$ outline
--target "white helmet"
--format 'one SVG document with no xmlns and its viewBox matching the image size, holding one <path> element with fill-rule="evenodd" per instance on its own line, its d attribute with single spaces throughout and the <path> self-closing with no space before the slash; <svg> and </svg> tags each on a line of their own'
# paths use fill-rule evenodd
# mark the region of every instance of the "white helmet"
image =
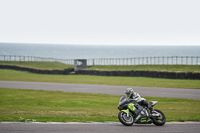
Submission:
<svg viewBox="0 0 200 133">
<path fill-rule="evenodd" d="M 131 88 L 127 88 L 125 92 L 126 97 L 129 98 L 133 96 L 134 90 Z"/>
</svg>

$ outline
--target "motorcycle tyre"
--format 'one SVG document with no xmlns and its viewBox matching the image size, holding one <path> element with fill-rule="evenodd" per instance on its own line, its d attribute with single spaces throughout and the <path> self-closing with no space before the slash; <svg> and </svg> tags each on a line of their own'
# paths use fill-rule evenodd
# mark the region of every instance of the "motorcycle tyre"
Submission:
<svg viewBox="0 0 200 133">
<path fill-rule="evenodd" d="M 132 126 L 134 122 L 134 119 L 132 115 L 131 114 L 132 120 L 132 121 L 133 122 L 129 123 L 124 122 L 123 118 L 121 117 L 123 112 L 124 113 L 126 112 L 120 111 L 118 114 L 118 118 L 121 123 L 126 126 Z"/>
<path fill-rule="evenodd" d="M 159 110 L 156 109 L 154 110 L 158 112 L 164 117 L 162 122 L 159 122 L 153 118 L 152 117 L 153 123 L 154 124 L 157 126 L 163 126 L 165 124 L 166 120 L 166 118 L 164 114 Z"/>
</svg>

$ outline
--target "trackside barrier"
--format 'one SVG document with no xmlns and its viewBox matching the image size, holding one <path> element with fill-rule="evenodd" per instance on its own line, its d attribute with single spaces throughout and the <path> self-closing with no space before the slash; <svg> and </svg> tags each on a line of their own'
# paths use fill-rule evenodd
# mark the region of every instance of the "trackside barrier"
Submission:
<svg viewBox="0 0 200 133">
<path fill-rule="evenodd" d="M 89 75 L 106 76 L 116 76 L 133 77 L 142 77 L 159 78 L 176 79 L 187 79 L 196 80 L 200 80 L 200 73 L 194 72 L 170 72 L 152 71 L 107 71 L 89 70 L 77 70 L 79 71 L 75 71 L 76 72 L 72 74 L 79 75 Z M 0 69 L 10 69 L 23 71 L 27 71 L 32 73 L 43 74 L 50 74 L 67 75 L 72 73 L 70 72 L 74 72 L 74 69 L 75 68 L 70 68 L 62 70 L 43 70 L 31 68 L 22 67 L 18 66 L 4 65 L 0 65 Z"/>
<path fill-rule="evenodd" d="M 186 72 L 168 72 L 152 71 L 105 71 L 89 70 L 78 70 L 80 71 L 76 71 L 75 74 L 82 75 L 90 75 L 107 76 L 117 76 L 134 77 L 142 77 L 159 78 L 176 79 L 184 79 L 199 80 L 200 78 L 200 73 Z"/>
<path fill-rule="evenodd" d="M 74 71 L 74 69 L 72 68 L 70 68 L 62 70 L 45 70 L 30 68 L 17 66 L 5 65 L 0 65 L 0 69 L 11 69 L 16 70 L 25 71 L 33 73 L 42 74 L 51 74 L 64 75 L 68 75 L 69 73 Z"/>
</svg>

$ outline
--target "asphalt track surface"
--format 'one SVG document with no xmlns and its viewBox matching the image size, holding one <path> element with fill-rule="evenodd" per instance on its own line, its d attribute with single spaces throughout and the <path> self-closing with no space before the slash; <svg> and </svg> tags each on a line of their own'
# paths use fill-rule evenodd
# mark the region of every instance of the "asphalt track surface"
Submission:
<svg viewBox="0 0 200 133">
<path fill-rule="evenodd" d="M 115 123 L 93 124 L 80 124 L 38 124 L 28 123 L 18 124 L 4 123 L 0 123 L 0 133 L 199 133 L 200 131 L 200 123 L 182 123 L 184 124 L 176 123 L 168 123 L 163 126 L 159 127 L 152 124 L 148 125 L 142 125 L 136 124 L 132 126 L 128 127 L 123 125 L 119 123 Z"/>
<path fill-rule="evenodd" d="M 74 92 L 89 93 L 109 94 L 114 95 L 123 95 L 126 88 L 131 87 L 142 96 L 162 97 L 185 98 L 188 99 L 200 99 L 200 89 L 188 89 L 172 88 L 168 88 L 148 87 L 140 87 L 126 86 L 122 86 L 102 85 L 98 85 L 78 84 L 58 83 L 38 82 L 30 82 L 10 81 L 0 81 L 0 88 L 8 88 L 27 89 L 47 90 L 54 91 Z"/>
</svg>

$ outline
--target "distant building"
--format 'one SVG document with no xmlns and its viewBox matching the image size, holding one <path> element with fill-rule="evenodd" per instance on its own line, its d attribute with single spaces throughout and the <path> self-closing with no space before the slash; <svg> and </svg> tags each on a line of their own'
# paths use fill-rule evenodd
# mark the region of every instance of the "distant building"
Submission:
<svg viewBox="0 0 200 133">
<path fill-rule="evenodd" d="M 74 62 L 74 70 L 76 71 L 80 70 L 88 68 L 87 67 L 87 60 L 85 59 L 75 59 Z"/>
</svg>

